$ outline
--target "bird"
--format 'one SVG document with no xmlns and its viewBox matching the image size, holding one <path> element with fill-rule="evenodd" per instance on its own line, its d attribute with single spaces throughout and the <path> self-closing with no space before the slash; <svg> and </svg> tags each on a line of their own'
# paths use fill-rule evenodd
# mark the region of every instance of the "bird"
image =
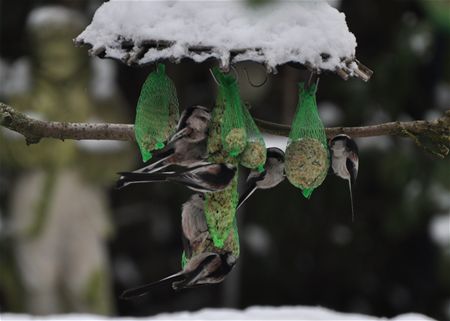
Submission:
<svg viewBox="0 0 450 321">
<path fill-rule="evenodd" d="M 222 282 L 226 276 L 233 268 L 237 260 L 233 255 L 229 253 L 221 254 L 213 252 L 205 252 L 197 255 L 190 259 L 183 270 L 154 282 L 126 290 L 120 295 L 120 298 L 127 300 L 142 296 L 147 294 L 155 287 L 172 283 L 172 288 L 175 290 L 180 290 L 186 288 L 192 288 L 209 284 L 214 284 Z"/>
<path fill-rule="evenodd" d="M 198 193 L 192 195 L 189 201 L 185 202 L 182 207 L 182 236 L 185 254 L 187 258 L 192 256 L 193 248 L 198 244 L 203 244 L 202 239 L 203 240 L 209 237 L 209 232 L 207 224 L 205 217 L 204 208 L 204 203 L 205 197 L 203 193 Z"/>
<path fill-rule="evenodd" d="M 163 182 L 176 182 L 184 185 L 190 189 L 199 192 L 215 192 L 223 190 L 230 185 L 236 173 L 237 169 L 236 165 L 219 163 L 220 164 L 210 163 L 189 168 L 174 165 L 167 169 L 172 169 L 169 171 L 151 173 L 139 171 L 129 172 L 121 172 L 117 174 L 121 175 L 116 186 L 119 189 L 132 184 L 142 183 Z"/>
<path fill-rule="evenodd" d="M 240 196 L 237 208 L 238 210 L 250 196 L 258 189 L 269 189 L 274 187 L 281 183 L 285 178 L 284 167 L 285 153 L 280 149 L 275 147 L 271 147 L 267 149 L 267 156 L 266 161 L 264 165 L 264 170 L 260 172 L 256 170 L 252 170 L 248 176 L 247 179 L 248 186 L 245 192 Z"/>
<path fill-rule="evenodd" d="M 203 194 L 193 194 L 189 200 L 182 207 L 182 224 L 183 242 L 184 250 L 187 260 L 185 267 L 180 271 L 157 281 L 130 289 L 125 291 L 121 294 L 121 299 L 130 299 L 147 294 L 150 291 L 156 286 L 160 285 L 171 284 L 174 290 L 179 290 L 185 288 L 191 288 L 208 284 L 213 284 L 222 282 L 237 262 L 237 258 L 227 246 L 222 249 L 215 248 L 211 237 L 209 233 L 205 215 L 203 208 L 205 198 Z"/>
<path fill-rule="evenodd" d="M 211 114 L 210 110 L 206 107 L 199 105 L 195 105 L 189 107 L 184 110 L 181 116 L 177 125 L 175 134 L 170 137 L 168 143 L 171 143 L 180 139 L 183 138 L 190 142 L 197 142 L 207 138 L 208 131 L 211 118 Z"/>
<path fill-rule="evenodd" d="M 350 136 L 343 134 L 338 134 L 329 141 L 329 145 L 331 157 L 331 168 L 334 174 L 342 179 L 347 180 L 349 185 L 352 216 L 352 221 L 354 218 L 354 212 L 352 192 L 352 186 L 355 184 L 358 173 L 359 163 L 359 154 L 358 147 L 354 140 Z"/>
<path fill-rule="evenodd" d="M 189 107 L 184 110 L 176 127 L 176 131 L 169 139 L 165 147 L 161 150 L 156 152 L 150 164 L 146 164 L 134 172 L 145 172 L 152 173 L 160 171 L 173 164 L 188 167 L 192 167 L 206 163 L 205 160 L 207 157 L 207 140 L 210 122 L 211 118 L 211 114 L 208 108 L 199 105 Z"/>
</svg>

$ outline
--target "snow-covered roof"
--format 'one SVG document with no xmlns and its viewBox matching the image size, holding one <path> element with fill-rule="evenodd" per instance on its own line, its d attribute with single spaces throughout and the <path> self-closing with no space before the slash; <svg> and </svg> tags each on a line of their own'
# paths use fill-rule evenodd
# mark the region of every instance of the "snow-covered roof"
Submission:
<svg viewBox="0 0 450 321">
<path fill-rule="evenodd" d="M 118 59 L 130 65 L 136 64 L 143 65 L 166 59 L 177 62 L 184 58 L 189 58 L 197 62 L 202 62 L 211 58 L 218 59 L 225 70 L 232 63 L 250 60 L 264 64 L 269 71 L 275 71 L 277 66 L 285 64 L 299 64 L 316 71 L 327 70 L 336 72 L 344 78 L 356 76 L 368 81 L 372 72 L 360 64 L 355 58 L 356 38 L 348 29 L 344 15 L 324 1 L 273 1 L 266 5 L 256 7 L 248 5 L 248 1 L 237 0 L 221 1 L 183 1 L 163 0 L 159 1 L 143 0 L 113 0 L 103 4 L 96 12 L 91 23 L 76 39 L 76 44 L 86 44 L 91 46 L 91 54 Z"/>
</svg>

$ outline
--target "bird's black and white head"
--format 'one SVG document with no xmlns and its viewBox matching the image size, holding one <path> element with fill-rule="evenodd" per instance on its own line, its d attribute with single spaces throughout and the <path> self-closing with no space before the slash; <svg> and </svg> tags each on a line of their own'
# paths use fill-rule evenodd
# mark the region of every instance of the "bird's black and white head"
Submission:
<svg viewBox="0 0 450 321">
<path fill-rule="evenodd" d="M 198 105 L 194 105 L 186 108 L 182 113 L 179 121 L 177 127 L 177 131 L 181 130 L 185 128 L 190 128 L 197 131 L 205 131 L 209 125 L 211 118 L 211 114 L 210 110 L 206 107 Z"/>
<path fill-rule="evenodd" d="M 275 147 L 271 147 L 267 148 L 267 157 L 276 159 L 281 162 L 284 162 L 285 158 L 285 152 L 279 148 Z"/>
<path fill-rule="evenodd" d="M 339 134 L 334 137 L 330 140 L 331 164 L 333 172 L 339 177 L 343 179 L 348 180 L 353 184 L 355 183 L 357 177 L 359 165 L 359 153 L 358 148 L 354 140 L 350 136 L 343 134 Z"/>
<path fill-rule="evenodd" d="M 183 209 L 187 207 L 192 207 L 198 209 L 203 210 L 204 203 L 205 197 L 203 193 L 196 193 L 192 195 L 188 202 L 184 203 L 183 205 Z"/>
<path fill-rule="evenodd" d="M 187 120 L 187 126 L 198 132 L 206 132 L 209 126 L 209 125 L 211 118 L 211 114 L 209 110 L 205 107 L 201 106 L 196 106 L 198 107 L 193 110 L 191 117 L 190 116 Z"/>
<path fill-rule="evenodd" d="M 237 171 L 237 166 L 227 163 L 222 163 L 218 164 L 213 164 L 208 166 L 204 166 L 208 168 L 207 173 L 208 174 L 211 181 L 219 185 L 224 185 L 225 187 L 229 185 L 231 181 L 234 177 Z"/>
<path fill-rule="evenodd" d="M 343 179 L 348 181 L 350 196 L 352 215 L 352 219 L 354 216 L 352 190 L 352 186 L 355 184 L 358 173 L 359 163 L 359 155 L 358 148 L 354 140 L 350 136 L 343 134 L 339 134 L 332 138 L 329 143 L 331 156 L 331 167 L 335 175 Z"/>
<path fill-rule="evenodd" d="M 272 162 L 283 163 L 284 165 L 285 159 L 285 155 L 284 151 L 276 147 L 269 147 L 271 148 L 267 148 L 267 158 L 266 163 L 267 161 Z"/>
<path fill-rule="evenodd" d="M 284 178 L 284 169 L 285 155 L 284 151 L 275 147 L 267 148 L 267 154 L 266 161 L 264 165 L 264 171 L 260 172 L 256 170 L 251 171 L 247 179 L 248 182 L 253 181 L 259 181 L 261 186 L 258 186 L 258 188 L 271 188 L 279 184 Z"/>
</svg>

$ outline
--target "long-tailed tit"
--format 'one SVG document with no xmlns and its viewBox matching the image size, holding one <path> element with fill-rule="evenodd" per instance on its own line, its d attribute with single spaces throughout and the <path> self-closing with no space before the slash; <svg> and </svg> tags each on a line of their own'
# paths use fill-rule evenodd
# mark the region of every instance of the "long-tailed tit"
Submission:
<svg viewBox="0 0 450 321">
<path fill-rule="evenodd" d="M 285 156 L 284 152 L 280 149 L 275 147 L 267 148 L 267 156 L 266 161 L 264 167 L 264 171 L 260 172 L 256 170 L 252 170 L 248 176 L 247 179 L 248 186 L 245 192 L 241 196 L 237 205 L 237 209 L 244 204 L 245 201 L 258 189 L 269 189 L 275 187 L 285 179 L 284 168 L 284 164 Z"/>
<path fill-rule="evenodd" d="M 176 131 L 169 140 L 167 144 L 162 150 L 155 153 L 152 163 L 136 171 L 146 172 L 150 173 L 160 171 L 169 166 L 174 164 L 182 166 L 191 167 L 204 163 L 207 156 L 207 139 L 209 126 L 211 118 L 210 111 L 205 107 L 196 105 L 186 108 L 183 112 L 178 123 Z"/>
<path fill-rule="evenodd" d="M 176 290 L 196 287 L 208 284 L 214 284 L 222 282 L 226 276 L 233 268 L 237 260 L 231 253 L 227 253 L 221 254 L 213 252 L 205 252 L 197 255 L 190 259 L 183 270 L 164 278 L 154 282 L 126 290 L 120 296 L 121 299 L 130 299 L 145 295 L 156 286 L 161 285 L 172 284 L 172 288 Z"/>
<path fill-rule="evenodd" d="M 208 164 L 190 168 L 188 168 L 177 166 L 173 166 L 171 171 L 158 172 L 154 173 L 149 173 L 140 171 L 119 173 L 121 176 L 117 183 L 117 187 L 119 189 L 131 184 L 159 182 L 176 182 L 184 185 L 192 190 L 204 193 L 207 192 L 216 192 L 227 188 L 230 184 L 236 173 L 236 166 L 229 164 L 214 164 L 208 163 Z"/>
<path fill-rule="evenodd" d="M 191 257 L 193 252 L 197 252 L 196 250 L 199 244 L 203 244 L 205 239 L 209 237 L 209 233 L 204 211 L 204 200 L 205 198 L 203 194 L 193 194 L 189 200 L 182 205 L 182 237 L 185 254 L 187 258 Z"/>
<path fill-rule="evenodd" d="M 329 143 L 331 155 L 331 167 L 335 175 L 343 179 L 348 181 L 350 194 L 352 216 L 352 220 L 354 217 L 354 213 L 352 191 L 352 186 L 355 184 L 358 172 L 359 162 L 359 153 L 358 148 L 354 140 L 350 136 L 343 134 L 339 134 L 332 138 Z"/>
<path fill-rule="evenodd" d="M 211 115 L 210 110 L 206 107 L 197 105 L 186 108 L 181 115 L 180 119 L 177 125 L 176 132 L 169 140 L 169 144 L 183 138 L 189 142 L 198 142 L 206 138 L 208 133 L 209 125 L 211 119 Z"/>
<path fill-rule="evenodd" d="M 184 243 L 184 248 L 187 262 L 183 270 L 179 272 L 154 282 L 128 290 L 122 293 L 121 298 L 126 299 L 144 295 L 150 291 L 154 286 L 172 283 L 172 287 L 175 289 L 189 288 L 207 284 L 220 283 L 232 269 L 237 260 L 230 250 L 225 249 L 218 249 L 214 247 L 212 239 L 209 233 L 203 208 L 204 198 L 203 194 L 195 194 L 183 205 L 182 216 L 182 227 Z"/>
</svg>

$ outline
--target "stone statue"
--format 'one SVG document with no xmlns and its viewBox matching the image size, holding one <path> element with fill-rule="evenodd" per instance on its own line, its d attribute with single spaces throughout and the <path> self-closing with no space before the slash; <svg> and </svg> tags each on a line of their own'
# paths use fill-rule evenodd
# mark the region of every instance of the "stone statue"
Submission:
<svg viewBox="0 0 450 321">
<path fill-rule="evenodd" d="M 130 166 L 129 145 L 116 142 L 60 141 L 52 139 L 43 139 L 40 143 L 27 146 L 23 138 L 5 130 L 0 133 L 1 162 L 20 173 L 11 188 L 9 206 L 16 258 L 24 288 L 27 312 L 35 314 L 51 314 L 69 312 L 81 312 L 103 314 L 112 314 L 110 275 L 106 247 L 106 242 L 113 230 L 109 217 L 108 199 L 104 188 L 112 183 L 118 170 Z M 131 122 L 125 116 L 124 104 L 108 78 L 92 83 L 95 74 L 84 49 L 74 48 L 72 40 L 86 25 L 81 13 L 62 7 L 40 7 L 30 14 L 27 27 L 31 57 L 31 84 L 27 92 L 9 98 L 9 103 L 15 108 L 32 116 L 47 120 L 83 122 Z"/>
</svg>

